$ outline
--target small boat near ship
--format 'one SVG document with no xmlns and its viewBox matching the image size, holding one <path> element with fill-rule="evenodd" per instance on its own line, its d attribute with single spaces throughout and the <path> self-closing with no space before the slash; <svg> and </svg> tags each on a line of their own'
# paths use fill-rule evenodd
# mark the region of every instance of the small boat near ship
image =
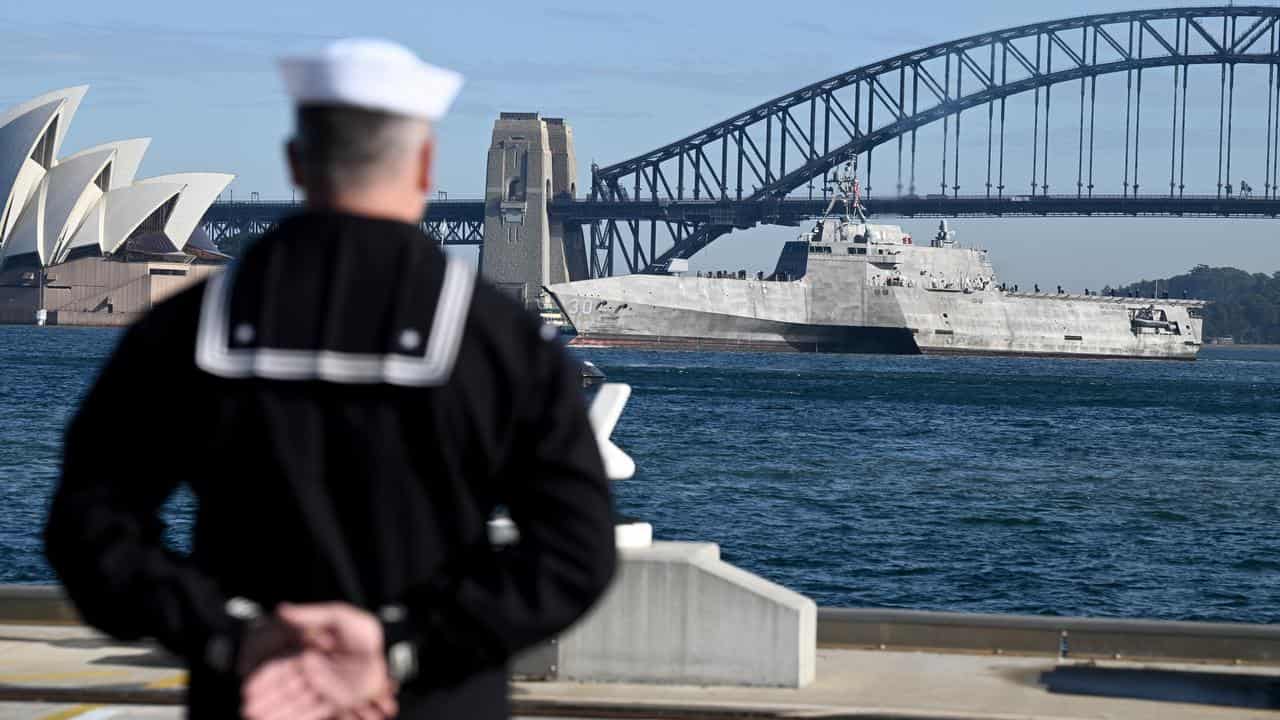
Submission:
<svg viewBox="0 0 1280 720">
<path fill-rule="evenodd" d="M 589 360 L 583 360 L 581 364 L 580 375 L 581 381 L 584 388 L 589 388 L 602 383 L 607 380 L 605 373 L 597 366 Z"/>
</svg>

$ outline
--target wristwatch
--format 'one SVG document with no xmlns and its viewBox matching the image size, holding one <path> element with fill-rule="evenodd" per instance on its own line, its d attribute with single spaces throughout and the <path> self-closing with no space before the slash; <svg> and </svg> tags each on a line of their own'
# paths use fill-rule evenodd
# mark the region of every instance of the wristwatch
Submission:
<svg viewBox="0 0 1280 720">
<path fill-rule="evenodd" d="M 239 656 L 242 643 L 247 634 L 263 620 L 263 610 L 257 603 L 242 597 L 233 597 L 224 604 L 224 610 L 233 622 L 233 627 L 229 632 L 213 634 L 206 643 L 204 660 L 209 667 L 219 672 L 229 672 L 235 669 Z"/>
<path fill-rule="evenodd" d="M 411 629 L 406 608 L 402 605 L 394 604 L 381 607 L 377 615 L 382 625 L 387 665 L 390 676 L 398 683 L 402 684 L 416 676 L 419 666 L 417 645 L 411 639 Z"/>
</svg>

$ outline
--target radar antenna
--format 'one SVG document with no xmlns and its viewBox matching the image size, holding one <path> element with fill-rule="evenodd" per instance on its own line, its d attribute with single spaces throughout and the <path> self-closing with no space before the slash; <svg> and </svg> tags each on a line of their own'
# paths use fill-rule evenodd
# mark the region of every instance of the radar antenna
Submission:
<svg viewBox="0 0 1280 720">
<path fill-rule="evenodd" d="M 825 215 L 830 216 L 837 205 L 843 206 L 845 219 L 866 222 L 866 213 L 861 201 L 861 188 L 857 176 L 857 155 L 852 155 L 849 159 L 834 176 L 835 191 L 827 208 Z"/>
</svg>

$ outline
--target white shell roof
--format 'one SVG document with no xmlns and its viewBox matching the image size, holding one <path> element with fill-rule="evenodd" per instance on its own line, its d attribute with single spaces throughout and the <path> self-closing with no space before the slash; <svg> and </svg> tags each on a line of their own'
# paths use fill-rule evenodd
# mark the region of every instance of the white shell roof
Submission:
<svg viewBox="0 0 1280 720">
<path fill-rule="evenodd" d="M 43 178 L 10 234 L 14 241 L 8 254 L 15 256 L 36 250 L 41 260 L 47 264 L 54 261 L 61 241 L 66 242 L 68 233 L 75 229 L 93 202 L 103 194 L 93 182 L 103 168 L 112 161 L 115 154 L 113 148 L 79 155 L 68 161 L 54 166 Z"/>
<path fill-rule="evenodd" d="M 104 193 L 93 182 L 106 166 L 113 163 L 116 150 L 109 148 L 85 154 L 81 154 L 55 165 L 45 177 L 43 182 L 48 188 L 45 204 L 42 234 L 45 262 L 54 262 L 58 250 L 69 240 L 69 234 L 75 230 L 93 202 L 97 201 Z"/>
<path fill-rule="evenodd" d="M 233 179 L 235 175 L 215 173 L 183 173 L 155 177 L 137 181 L 137 185 L 156 183 L 161 184 L 178 184 L 182 186 L 182 191 L 178 201 L 166 224 L 165 233 L 178 249 L 183 248 L 208 208 Z"/>
<path fill-rule="evenodd" d="M 46 259 L 41 241 L 40 227 L 44 204 L 44 198 L 47 188 L 42 183 L 32 194 L 31 198 L 20 214 L 5 243 L 2 256 L 5 260 L 33 253 L 37 253 L 42 262 Z"/>
<path fill-rule="evenodd" d="M 92 246 L 101 250 L 105 233 L 106 203 L 105 205 L 105 196 L 97 201 L 87 212 L 83 221 L 72 237 L 61 257 L 55 258 L 55 262 L 60 262 L 66 259 L 66 256 L 78 248 L 88 246 Z"/>
<path fill-rule="evenodd" d="M 176 183 L 165 183 L 143 182 L 109 192 L 102 199 L 106 209 L 105 224 L 101 247 L 102 253 L 115 253 L 132 232 L 153 212 L 169 200 L 183 191 L 183 185 Z"/>
<path fill-rule="evenodd" d="M 0 214 L 11 204 L 13 191 L 20 172 L 35 146 L 50 124 L 57 116 L 64 103 L 63 99 L 55 99 L 8 119 L 0 128 Z M 22 208 L 11 208 L 10 213 L 18 213 Z"/>
<path fill-rule="evenodd" d="M 13 201 L 12 194 L 24 162 L 30 155 L 34 147 L 51 123 L 57 120 L 51 157 L 57 158 L 68 128 L 87 90 L 87 84 L 50 92 L 11 107 L 0 113 L 0 217 Z M 14 208 L 9 212 L 17 213 L 21 208 Z M 0 244 L 6 239 L 0 236 Z"/>
<path fill-rule="evenodd" d="M 61 107 L 62 111 L 53 149 L 53 157 L 57 157 L 68 127 L 73 119 L 84 96 L 88 89 L 89 85 L 81 85 L 53 91 L 11 107 L 0 113 L 0 132 L 9 122 L 33 109 L 52 103 L 58 103 Z"/>
<path fill-rule="evenodd" d="M 27 159 L 22 165 L 8 193 L 9 213 L 3 225 L 0 229 L 0 249 L 4 244 L 4 239 L 8 237 L 24 208 L 43 179 L 46 172 L 45 168 L 35 161 Z"/>
<path fill-rule="evenodd" d="M 82 150 L 58 161 L 60 165 L 85 155 L 109 149 L 115 150 L 116 155 L 112 164 L 111 181 L 108 190 L 114 190 L 131 184 L 134 180 L 144 155 L 151 142 L 151 138 L 137 138 L 128 140 L 114 141 Z"/>
<path fill-rule="evenodd" d="M 134 180 L 151 139 L 138 138 L 101 144 L 60 159 L 58 154 L 68 128 L 88 87 L 79 86 L 48 93 L 0 112 L 0 235 L 0 260 L 35 252 L 45 265 L 64 261 L 72 250 L 96 245 L 102 253 L 114 253 L 147 217 L 170 200 L 176 198 L 163 232 L 178 249 L 184 247 L 211 204 L 235 176 L 217 173 L 186 173 Z M 30 159 L 34 148 L 53 124 L 52 165 L 47 170 Z M 105 194 L 94 182 L 109 163 L 111 171 Z M 11 205 L 6 224 L 3 211 Z"/>
</svg>

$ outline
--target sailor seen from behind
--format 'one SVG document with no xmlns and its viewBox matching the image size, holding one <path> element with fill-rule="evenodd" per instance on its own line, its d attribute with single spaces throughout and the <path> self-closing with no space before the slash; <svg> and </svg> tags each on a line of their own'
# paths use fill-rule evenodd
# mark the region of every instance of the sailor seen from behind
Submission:
<svg viewBox="0 0 1280 720">
<path fill-rule="evenodd" d="M 476 277 L 468 262 L 448 258 L 420 230 L 434 152 L 431 124 L 443 116 L 462 83 L 458 75 L 423 63 L 405 48 L 381 41 L 347 40 L 281 63 L 287 89 L 296 103 L 296 134 L 287 147 L 293 179 L 306 193 L 307 209 L 261 237 L 228 271 L 161 304 L 126 333 L 69 427 L 61 476 L 46 529 L 47 556 L 86 622 L 119 639 L 154 638 L 190 666 L 189 716 L 499 718 L 508 715 L 506 664 L 511 655 L 564 629 L 584 613 L 605 589 L 616 566 L 612 509 L 602 461 L 580 394 L 578 367 L 521 307 Z M 165 547 L 160 507 L 185 483 L 198 503 L 189 555 Z M 170 433 L 131 446 L 127 418 L 138 412 L 164 412 Z M 497 508 L 505 508 L 520 531 L 519 543 L 497 550 L 487 539 L 486 522 Z"/>
</svg>

